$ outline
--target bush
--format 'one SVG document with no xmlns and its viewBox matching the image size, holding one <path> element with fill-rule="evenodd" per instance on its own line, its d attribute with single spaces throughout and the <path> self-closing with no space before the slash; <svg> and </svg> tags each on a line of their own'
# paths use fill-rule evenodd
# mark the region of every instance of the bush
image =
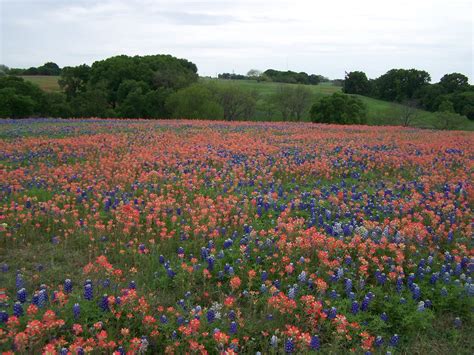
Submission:
<svg viewBox="0 0 474 355">
<path fill-rule="evenodd" d="M 366 122 L 367 112 L 366 105 L 357 97 L 335 92 L 332 96 L 325 97 L 313 105 L 310 112 L 312 122 L 319 123 L 353 124 L 362 124 Z"/>
<path fill-rule="evenodd" d="M 210 90 L 204 86 L 199 84 L 194 84 L 170 95 L 166 102 L 166 108 L 171 113 L 172 117 L 177 118 L 204 119 L 222 119 L 224 115 L 224 111 L 221 105 L 216 100 L 214 96 Z"/>
</svg>

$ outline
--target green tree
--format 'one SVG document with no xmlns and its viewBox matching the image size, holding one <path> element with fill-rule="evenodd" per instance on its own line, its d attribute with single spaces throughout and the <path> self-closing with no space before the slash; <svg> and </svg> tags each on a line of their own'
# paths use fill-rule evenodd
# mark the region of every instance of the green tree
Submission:
<svg viewBox="0 0 474 355">
<path fill-rule="evenodd" d="M 368 95 L 370 92 L 370 83 L 365 73 L 361 71 L 354 71 L 352 72 L 346 73 L 344 82 L 343 87 L 343 92 L 349 94 Z"/>
<path fill-rule="evenodd" d="M 90 68 L 87 64 L 83 64 L 75 67 L 64 67 L 62 70 L 61 75 L 58 81 L 60 87 L 66 94 L 68 99 L 74 98 L 77 94 L 85 92 L 89 78 L 90 74 Z"/>
<path fill-rule="evenodd" d="M 217 101 L 223 108 L 223 115 L 225 120 L 232 121 L 240 119 L 250 119 L 254 114 L 256 106 L 256 93 L 247 91 L 232 85 L 233 86 L 218 87 L 214 87 L 214 90 Z"/>
<path fill-rule="evenodd" d="M 270 99 L 270 104 L 273 104 L 282 115 L 284 121 L 293 120 L 300 121 L 306 113 L 311 104 L 312 97 L 312 93 L 310 89 L 302 85 L 295 86 L 287 85 L 281 85 L 276 92 Z"/>
<path fill-rule="evenodd" d="M 449 130 L 458 129 L 462 127 L 466 123 L 467 119 L 465 116 L 459 114 L 454 112 L 454 107 L 451 101 L 445 100 L 439 105 L 439 110 L 436 115 L 435 127 L 438 129 Z"/>
<path fill-rule="evenodd" d="M 8 103 L 9 109 L 5 109 L 5 112 L 10 112 L 9 117 L 27 117 L 33 115 L 41 115 L 45 110 L 45 101 L 44 94 L 38 86 L 21 78 L 12 76 L 0 77 L 0 89 L 10 89 L 3 92 L 3 103 Z M 19 106 L 19 102 L 25 102 L 25 108 L 23 109 Z M 7 111 L 12 110 L 14 111 Z"/>
<path fill-rule="evenodd" d="M 45 116 L 59 118 L 64 118 L 71 117 L 72 111 L 70 106 L 64 93 L 45 93 L 45 108 L 43 113 Z"/>
<path fill-rule="evenodd" d="M 365 104 L 357 97 L 341 93 L 335 93 L 330 96 L 324 97 L 313 105 L 310 112 L 312 122 L 319 123 L 355 124 L 362 124 L 366 122 L 367 110 Z"/>
<path fill-rule="evenodd" d="M 474 120 L 474 91 L 467 91 L 463 92 L 459 92 L 451 94 L 446 96 L 446 99 L 448 99 L 452 102 L 454 107 L 454 111 L 459 114 L 466 116 L 469 120 Z"/>
<path fill-rule="evenodd" d="M 443 76 L 440 80 L 439 85 L 443 87 L 447 93 L 451 93 L 465 91 L 469 89 L 469 86 L 468 79 L 465 75 L 458 73 L 450 73 L 452 74 L 447 74 Z"/>
<path fill-rule="evenodd" d="M 204 86 L 199 84 L 193 84 L 174 93 L 166 100 L 166 109 L 170 112 L 172 117 L 177 118 L 202 119 L 222 119 L 224 115 L 224 111 L 221 105 L 216 100 L 211 90 Z"/>
<path fill-rule="evenodd" d="M 21 118 L 28 117 L 34 114 L 36 105 L 35 101 L 31 97 L 24 95 L 18 94 L 14 88 L 9 87 L 5 87 L 0 89 L 0 117 L 5 118 Z"/>
<path fill-rule="evenodd" d="M 375 80 L 374 81 L 374 87 L 373 94 L 377 97 L 384 100 L 401 102 L 408 99 L 413 99 L 416 93 L 424 87 L 428 85 L 431 79 L 430 75 L 426 71 L 413 69 L 405 70 L 407 69 L 392 69 Z"/>
<path fill-rule="evenodd" d="M 78 117 L 114 117 L 115 113 L 108 103 L 105 91 L 97 88 L 91 88 L 87 90 L 76 95 L 70 102 L 72 108 L 72 112 L 73 116 Z"/>
</svg>

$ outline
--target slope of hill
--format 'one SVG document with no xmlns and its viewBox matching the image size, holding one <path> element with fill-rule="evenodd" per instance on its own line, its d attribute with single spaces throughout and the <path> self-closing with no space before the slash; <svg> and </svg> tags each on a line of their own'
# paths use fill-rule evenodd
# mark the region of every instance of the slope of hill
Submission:
<svg viewBox="0 0 474 355">
<path fill-rule="evenodd" d="M 59 92 L 60 88 L 58 82 L 59 76 L 43 76 L 39 75 L 35 76 L 31 75 L 32 76 L 20 76 L 24 79 L 38 85 L 39 87 L 45 91 L 50 92 Z"/>
</svg>

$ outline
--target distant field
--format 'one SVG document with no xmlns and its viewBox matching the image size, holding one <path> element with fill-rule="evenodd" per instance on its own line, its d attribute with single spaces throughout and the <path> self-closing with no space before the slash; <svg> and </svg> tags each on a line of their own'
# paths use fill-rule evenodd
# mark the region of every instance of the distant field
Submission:
<svg viewBox="0 0 474 355">
<path fill-rule="evenodd" d="M 59 92 L 60 88 L 58 82 L 59 76 L 20 76 L 26 80 L 38 85 L 40 88 L 48 92 Z"/>
</svg>

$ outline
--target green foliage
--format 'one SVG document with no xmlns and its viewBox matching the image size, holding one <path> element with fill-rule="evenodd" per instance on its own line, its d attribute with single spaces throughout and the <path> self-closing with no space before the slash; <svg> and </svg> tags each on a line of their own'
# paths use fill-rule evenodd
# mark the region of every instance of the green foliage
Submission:
<svg viewBox="0 0 474 355">
<path fill-rule="evenodd" d="M 268 69 L 262 74 L 274 82 L 286 83 L 299 84 L 307 84 L 316 85 L 327 80 L 328 79 L 320 75 L 314 75 L 316 74 L 309 75 L 304 72 L 282 71 L 272 69 Z"/>
<path fill-rule="evenodd" d="M 367 114 L 367 109 L 363 102 L 359 98 L 341 93 L 334 93 L 332 96 L 325 97 L 313 105 L 310 112 L 312 122 L 319 123 L 355 124 L 361 124 L 365 123 Z"/>
<path fill-rule="evenodd" d="M 428 85 L 431 79 L 430 75 L 426 71 L 413 69 L 405 70 L 407 69 L 393 69 L 376 79 L 374 83 L 375 96 L 384 100 L 401 102 L 404 100 L 414 98 L 417 91 Z"/>
<path fill-rule="evenodd" d="M 222 106 L 223 110 L 224 119 L 230 121 L 241 119 L 251 119 L 255 112 L 257 100 L 257 94 L 254 92 L 249 92 L 242 89 L 237 86 L 218 87 L 214 85 L 213 90 L 219 104 Z"/>
<path fill-rule="evenodd" d="M 106 95 L 104 91 L 99 89 L 90 89 L 76 95 L 70 102 L 72 109 L 73 116 L 78 117 L 113 117 L 116 115 L 110 107 L 108 103 Z"/>
<path fill-rule="evenodd" d="M 368 95 L 370 92 L 370 83 L 365 73 L 361 71 L 355 71 L 353 72 L 346 73 L 345 79 L 344 81 L 343 92 L 349 94 Z"/>
<path fill-rule="evenodd" d="M 6 74 L 13 75 L 32 75 L 53 76 L 57 76 L 61 74 L 61 69 L 56 63 L 52 62 L 48 62 L 38 67 L 31 67 L 27 69 L 17 68 L 12 68 L 5 71 Z"/>
<path fill-rule="evenodd" d="M 296 86 L 280 86 L 275 94 L 270 98 L 270 102 L 281 112 L 284 121 L 289 120 L 293 120 L 300 121 L 305 113 L 306 113 L 311 104 L 312 97 L 312 93 L 310 89 L 302 85 Z"/>
<path fill-rule="evenodd" d="M 60 78 L 58 82 L 61 88 L 65 93 L 69 99 L 74 98 L 77 94 L 85 92 L 87 83 L 89 79 L 90 71 L 90 67 L 85 64 L 74 67 L 67 67 L 63 68 Z"/>
<path fill-rule="evenodd" d="M 35 111 L 36 102 L 29 96 L 23 95 L 16 92 L 14 88 L 8 87 L 0 89 L 0 117 L 9 118 L 27 117 L 32 115 Z"/>
<path fill-rule="evenodd" d="M 184 118 L 207 119 L 222 119 L 224 115 L 224 111 L 222 107 L 218 102 L 210 89 L 200 84 L 194 84 L 170 95 L 166 102 L 165 106 L 173 118 Z"/>
<path fill-rule="evenodd" d="M 469 86 L 468 79 L 465 75 L 458 73 L 450 73 L 452 74 L 447 74 L 443 76 L 440 80 L 439 84 L 445 89 L 447 93 L 451 93 L 465 91 L 469 89 Z"/>
<path fill-rule="evenodd" d="M 459 92 L 451 94 L 447 97 L 453 104 L 455 113 L 466 116 L 469 120 L 474 120 L 474 91 L 467 91 L 463 92 Z"/>
<path fill-rule="evenodd" d="M 37 86 L 18 77 L 6 76 L 0 78 L 0 117 L 10 117 L 14 118 L 23 117 L 28 117 L 37 114 L 42 114 L 44 107 L 44 94 Z"/>
</svg>

